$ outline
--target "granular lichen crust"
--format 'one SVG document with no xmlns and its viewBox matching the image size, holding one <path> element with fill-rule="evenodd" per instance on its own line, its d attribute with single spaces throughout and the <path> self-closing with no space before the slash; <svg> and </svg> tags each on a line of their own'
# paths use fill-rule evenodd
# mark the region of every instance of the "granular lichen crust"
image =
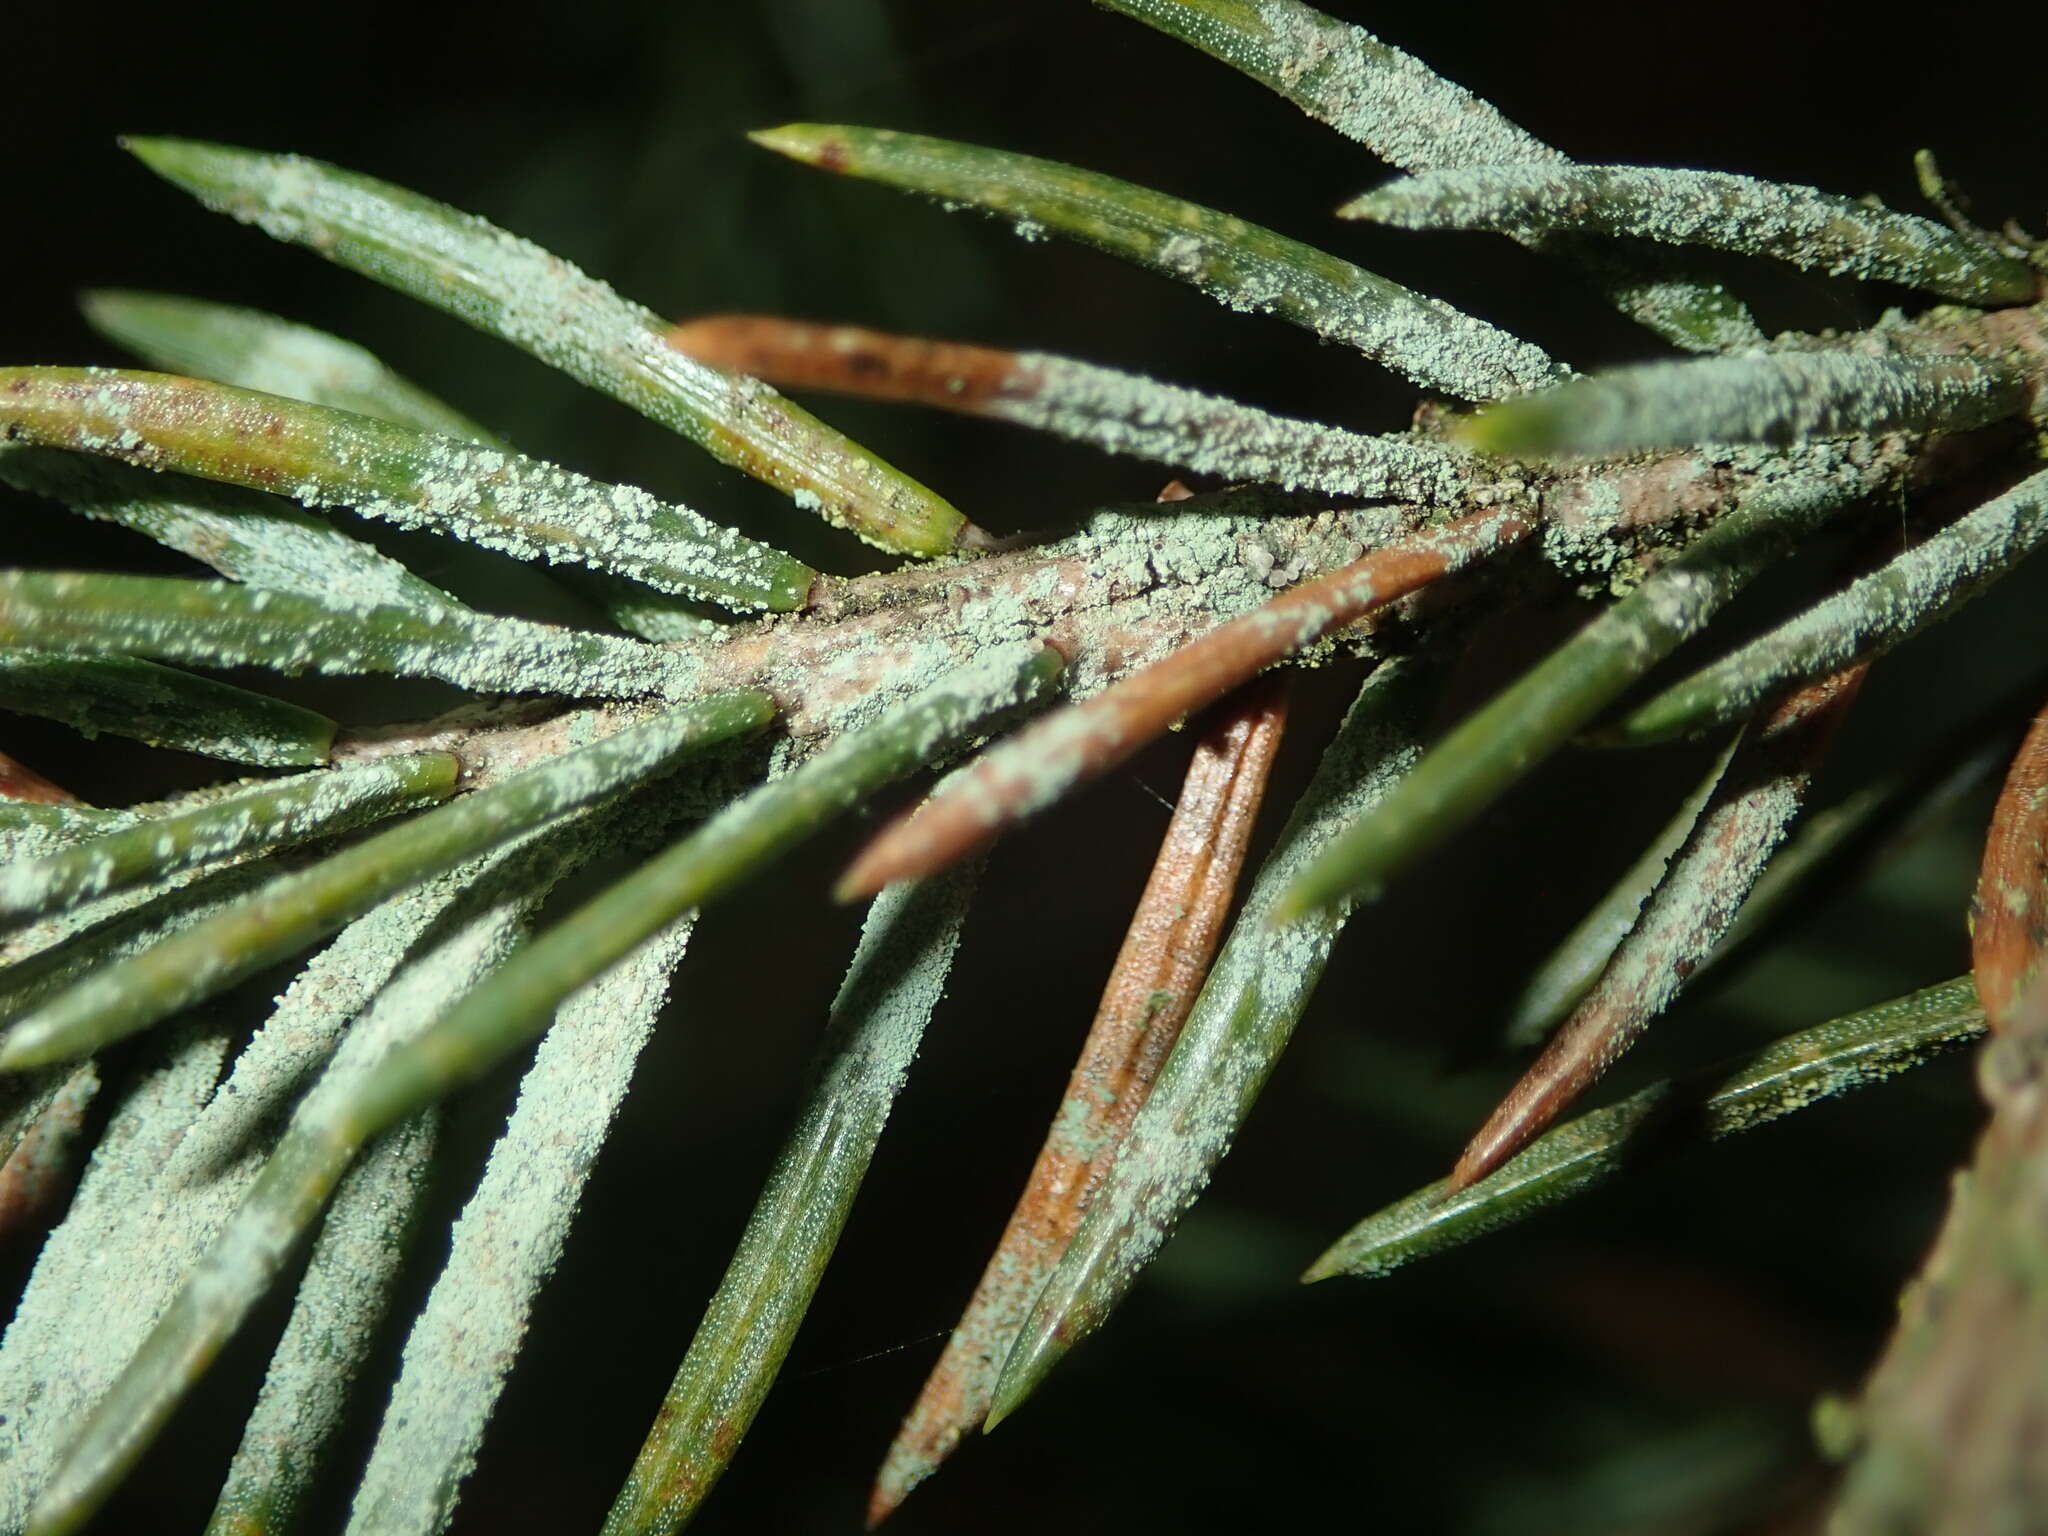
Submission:
<svg viewBox="0 0 2048 1536">
<path fill-rule="evenodd" d="M 76 453 L 0 446 L 0 482 L 58 501 L 82 515 L 125 526 L 246 584 L 347 603 L 460 608 L 465 605 L 364 542 L 274 496 L 182 476 L 161 474 Z"/>
<path fill-rule="evenodd" d="M 160 1052 L 151 1052 L 140 1080 L 117 1105 L 61 1225 L 45 1244 L 0 1348 L 0 1400 L 8 1405 L 0 1433 L 0 1530 L 24 1530 L 38 1487 L 47 1479 L 78 1416 L 98 1397 L 150 1323 L 159 1287 L 143 1275 L 162 1250 L 154 1238 L 166 1213 L 159 1203 L 161 1180 L 198 1112 L 212 1095 L 228 1047 L 226 1030 L 198 1019 L 179 1029 Z M 169 1236 L 183 1243 L 174 1221 Z"/>
<path fill-rule="evenodd" d="M 999 391 L 984 407 L 986 414 L 1095 444 L 1106 449 L 1232 480 L 1374 498 L 1386 497 L 1440 504 L 1451 501 L 1474 466 L 1454 449 L 1403 433 L 1369 436 L 1322 424 L 1279 416 L 1220 397 L 1049 354 L 1019 353 L 1014 360 L 1015 387 Z"/>
<path fill-rule="evenodd" d="M 1100 0 L 1107 8 L 1129 14 L 1189 42 L 1267 85 L 1309 114 L 1407 170 L 1564 158 L 1562 154 L 1506 118 L 1496 107 L 1436 73 L 1419 60 L 1363 30 L 1294 0 Z"/>
<path fill-rule="evenodd" d="M 116 886 L 223 859 L 239 853 L 337 834 L 449 793 L 455 786 L 460 764 L 444 753 L 419 757 L 400 757 L 258 785 L 179 814 L 145 820 L 32 860 L 13 860 L 0 869 L 0 914 L 16 915 L 91 899 Z"/>
<path fill-rule="evenodd" d="M 402 377 L 363 347 L 323 331 L 253 309 L 165 294 L 101 289 L 81 296 L 81 309 L 93 327 L 159 369 L 404 423 L 424 430 L 480 441 L 489 437 L 475 422 Z"/>
<path fill-rule="evenodd" d="M 108 734 L 242 764 L 270 766 L 305 766 L 325 761 L 334 745 L 338 722 L 301 706 L 133 656 L 96 655 L 12 644 L 0 646 L 0 707 L 65 723 L 88 739 Z"/>
</svg>

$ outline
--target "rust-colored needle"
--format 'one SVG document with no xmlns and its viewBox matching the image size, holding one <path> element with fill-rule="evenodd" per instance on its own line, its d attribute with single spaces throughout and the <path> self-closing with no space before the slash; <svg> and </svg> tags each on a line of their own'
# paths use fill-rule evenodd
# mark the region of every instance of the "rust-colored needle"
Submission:
<svg viewBox="0 0 2048 1536">
<path fill-rule="evenodd" d="M 0 800 L 75 806 L 83 803 L 68 791 L 5 753 L 0 751 Z"/>
<path fill-rule="evenodd" d="M 2003 1029 L 2037 969 L 2044 944 L 2048 942 L 2048 712 L 2035 717 L 2014 759 L 1994 809 L 1972 905 L 1972 954 L 1977 991 L 1989 1025 Z"/>
<path fill-rule="evenodd" d="M 1257 680 L 1230 702 L 1195 750 L 1174 813 L 1062 1102 L 1014 1212 L 951 1339 L 886 1456 L 868 1507 L 868 1526 L 879 1525 L 985 1416 L 1002 1363 L 1042 1283 L 1056 1265 L 1175 1041 L 1214 956 L 1286 717 L 1287 699 L 1280 679 Z"/>
<path fill-rule="evenodd" d="M 1640 918 L 1593 987 L 1464 1149 L 1449 1179 L 1450 1192 L 1462 1190 L 1494 1171 L 1541 1133 L 1622 1055 L 1675 996 L 1732 923 L 1747 894 L 1804 802 L 1807 786 L 1867 672 L 1867 663 L 1852 666 L 1793 692 L 1774 708 L 1741 746 Z"/>
<path fill-rule="evenodd" d="M 669 345 L 710 365 L 755 376 L 781 388 L 833 391 L 875 399 L 922 404 L 970 413 L 991 400 L 1017 391 L 1030 392 L 1034 381 L 1016 353 L 983 346 L 893 335 L 852 326 L 818 324 L 770 316 L 712 315 L 678 324 L 668 334 Z"/>
</svg>

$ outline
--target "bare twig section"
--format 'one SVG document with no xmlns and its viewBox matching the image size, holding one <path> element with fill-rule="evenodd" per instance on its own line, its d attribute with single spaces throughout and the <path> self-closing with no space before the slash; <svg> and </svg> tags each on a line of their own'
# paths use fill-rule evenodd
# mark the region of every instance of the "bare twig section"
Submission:
<svg viewBox="0 0 2048 1536">
<path fill-rule="evenodd" d="M 1969 1169 L 1956 1177 L 1950 1209 L 1926 1263 L 1901 1299 L 1899 1324 L 1855 1407 L 1832 1404 L 1819 1423 L 1831 1449 L 1854 1457 L 1827 1530 L 1837 1536 L 1909 1531 L 1925 1536 L 2037 1530 L 2048 1503 L 2048 1460 L 2041 1455 L 2041 1426 L 2048 1421 L 2048 1307 L 2042 1306 L 2043 1211 L 2048 1209 L 2048 990 L 2036 983 L 2028 989 L 1978 1057 L 1978 1082 L 1992 1114 Z"/>
<path fill-rule="evenodd" d="M 849 869 L 837 888 L 842 900 L 858 899 L 894 881 L 926 874 L 944 866 L 1087 781 L 1114 767 L 1157 734 L 1258 672 L 1353 621 L 1470 563 L 1512 546 L 1531 531 L 1535 519 L 1526 511 L 1501 509 L 1476 514 L 1413 536 L 1294 589 L 1090 698 L 1043 720 L 984 758 L 943 792 L 878 834 Z"/>
<path fill-rule="evenodd" d="M 1368 497 L 1396 496 L 1438 504 L 1454 499 L 1479 466 L 1456 449 L 1408 434 L 1367 435 L 1312 421 L 1282 417 L 1233 400 L 1070 358 L 761 316 L 717 315 L 686 322 L 669 333 L 670 344 L 703 362 L 751 375 L 783 388 L 823 390 L 939 408 L 1042 430 L 1104 449 L 1230 479 Z"/>
<path fill-rule="evenodd" d="M 1530 1068 L 1467 1145 L 1448 1180 L 1451 1192 L 1462 1191 L 1491 1173 L 1543 1131 L 1620 1057 L 1674 998 L 1729 928 L 1747 895 L 1802 806 L 1808 785 L 1868 668 L 1855 665 L 1787 696 L 1739 750 L 1643 914 L 1596 983 Z"/>
<path fill-rule="evenodd" d="M 2010 767 L 1992 817 L 1972 907 L 1972 959 L 1979 998 L 1991 1027 L 2002 1030 L 2037 971 L 2044 944 L 2048 944 L 2048 851 L 2048 712 L 2035 717 Z"/>
<path fill-rule="evenodd" d="M 64 788 L 4 752 L 0 752 L 0 800 L 69 806 L 78 806 L 84 803 Z"/>
<path fill-rule="evenodd" d="M 1233 701 L 1195 750 L 1170 824 L 1062 1102 L 1017 1206 L 951 1338 L 886 1456 L 867 1510 L 868 1526 L 878 1526 L 987 1414 L 1000 1368 L 1038 1290 L 1064 1251 L 1171 1049 L 1205 978 L 1232 900 L 1261 799 L 1286 723 L 1287 693 L 1278 678 L 1257 681 Z"/>
</svg>

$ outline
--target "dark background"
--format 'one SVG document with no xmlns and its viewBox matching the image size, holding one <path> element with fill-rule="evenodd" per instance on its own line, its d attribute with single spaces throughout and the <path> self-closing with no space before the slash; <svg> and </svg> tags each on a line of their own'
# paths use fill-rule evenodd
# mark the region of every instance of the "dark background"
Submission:
<svg viewBox="0 0 2048 1536">
<path fill-rule="evenodd" d="M 35 363 L 122 362 L 75 317 L 73 293 L 95 284 L 163 288 L 259 305 L 359 340 L 533 453 L 658 490 L 846 573 L 873 559 L 625 410 L 454 322 L 204 212 L 115 150 L 116 132 L 167 132 L 305 152 L 409 184 L 534 238 L 666 314 L 752 308 L 1066 352 L 1373 430 L 1404 421 L 1412 391 L 1356 358 L 1095 255 L 805 171 L 747 146 L 743 130 L 796 118 L 911 128 L 1075 161 L 1242 213 L 1467 307 L 1586 367 L 1658 354 L 1658 345 L 1508 242 L 1349 227 L 1326 214 L 1386 169 L 1214 62 L 1089 5 L 810 0 L 565 7 L 172 8 L 117 23 L 96 9 L 17 8 L 4 27 L 6 357 Z M 1784 1528 L 1817 1486 L 1803 1421 L 1816 1393 L 1851 1388 L 1878 1342 L 1977 1116 L 1961 1060 L 1740 1141 L 1676 1159 L 1540 1223 L 1379 1282 L 1298 1288 L 1293 1276 L 1344 1225 L 1442 1170 L 1513 1064 L 1451 1072 L 1533 964 L 1661 821 L 1699 763 L 1683 750 L 1559 764 L 1356 922 L 1241 1148 L 1112 1328 L 1077 1353 L 1039 1400 L 911 1499 L 896 1530 L 1219 1530 L 1340 1511 L 1390 1531 L 1665 1531 Z M 748 1445 L 696 1528 L 709 1532 L 852 1530 L 872 1468 L 970 1286 L 1029 1161 L 1145 873 L 1186 748 L 1172 741 L 997 851 L 953 983 L 806 1329 Z M 476 1532 L 594 1529 L 693 1328 L 793 1108 L 804 1061 L 857 928 L 821 891 L 859 834 L 849 828 L 709 918 L 534 1327 L 456 1528 Z M 1697 165 L 1798 180 L 1914 208 L 1910 152 L 1932 144 L 1990 221 L 2042 221 L 2041 114 L 2007 63 L 2038 57 L 2048 26 L 1997 7 L 1881 32 L 1862 5 L 1368 7 L 1339 6 L 1581 159 Z M 1962 916 L 1989 791 L 1978 791 L 1863 890 L 1815 907 L 1760 960 L 1674 1015 L 1629 1081 L 1956 974 L 1968 963 Z M 1001 531 L 1066 524 L 1096 502 L 1149 496 L 1165 472 L 989 426 L 827 401 L 822 413 Z M 1815 797 L 1834 801 L 2007 690 L 2048 641 L 2038 571 L 1880 669 Z M 225 1361 L 102 1528 L 196 1530 L 232 1445 L 273 1316 Z M 7 719 L 8 748 L 106 804 L 211 774 L 207 766 Z M 1732 263 L 1770 327 L 1860 326 L 1902 296 Z M 17 561 L 176 568 L 138 545 L 17 500 L 0 503 Z M 1355 673 L 1314 676 L 1275 796 L 1299 787 Z M 503 1082 L 460 1111 L 476 1138 L 504 1111 Z M 422 695 L 384 694 L 354 718 L 403 711 Z"/>
</svg>

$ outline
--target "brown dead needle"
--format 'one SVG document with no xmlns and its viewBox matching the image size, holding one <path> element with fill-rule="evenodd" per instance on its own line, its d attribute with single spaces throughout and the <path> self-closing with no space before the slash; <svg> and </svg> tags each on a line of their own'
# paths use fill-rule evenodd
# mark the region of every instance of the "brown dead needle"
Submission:
<svg viewBox="0 0 2048 1536">
<path fill-rule="evenodd" d="M 667 334 L 670 345 L 706 364 L 755 376 L 779 388 L 838 392 L 874 399 L 920 404 L 972 413 L 988 401 L 1035 388 L 1037 380 L 1012 352 L 982 346 L 895 335 L 853 326 L 820 324 L 760 315 L 713 315 L 678 324 Z"/>
<path fill-rule="evenodd" d="M 1807 785 L 1860 687 L 1869 663 L 1859 663 L 1796 690 L 1770 711 L 1738 749 L 1656 892 L 1594 986 L 1469 1142 L 1449 1177 L 1447 1193 L 1460 1192 L 1495 1171 L 1544 1131 L 1627 1051 L 1726 934 L 1751 886 L 1802 804 Z"/>
<path fill-rule="evenodd" d="M 1972 957 L 1977 990 L 1988 1023 L 1996 1030 L 2005 1027 L 2037 971 L 2044 944 L 2048 942 L 2048 711 L 2036 716 L 2012 763 L 1993 812 L 1972 905 Z"/>
<path fill-rule="evenodd" d="M 986 1415 L 1000 1368 L 1043 1282 L 1059 1262 L 1167 1057 L 1205 979 L 1223 930 L 1287 715 L 1285 680 L 1270 676 L 1254 682 L 1227 701 L 1192 756 L 1174 813 L 1055 1118 L 1014 1212 L 951 1338 L 886 1456 L 867 1510 L 868 1527 L 879 1525 Z"/>
<path fill-rule="evenodd" d="M 0 753 L 0 800 L 56 805 L 77 806 L 83 804 L 77 797 L 44 776 L 4 753 Z"/>
</svg>

